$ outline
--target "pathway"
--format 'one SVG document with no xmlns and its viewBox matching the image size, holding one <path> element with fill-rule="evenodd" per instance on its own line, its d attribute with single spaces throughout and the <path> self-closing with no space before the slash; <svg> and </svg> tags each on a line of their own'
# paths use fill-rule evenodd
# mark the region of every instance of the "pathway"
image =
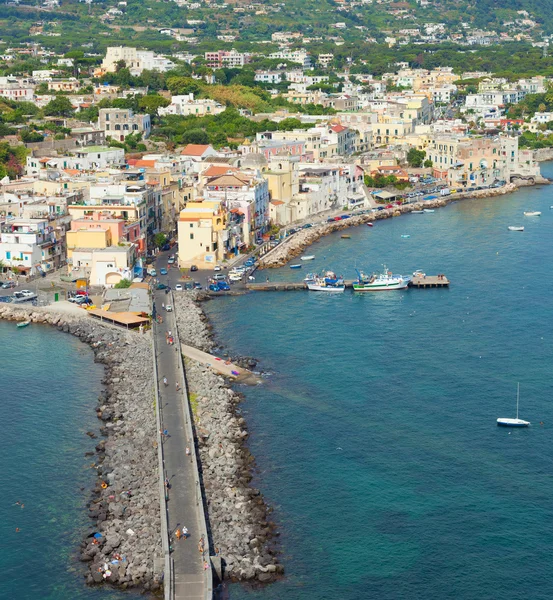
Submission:
<svg viewBox="0 0 553 600">
<path fill-rule="evenodd" d="M 182 364 L 177 352 L 177 347 L 166 344 L 166 331 L 175 332 L 175 314 L 162 311 L 163 324 L 155 326 L 157 368 L 161 410 L 162 428 L 167 430 L 168 434 L 164 441 L 164 462 L 165 476 L 169 479 L 170 487 L 168 494 L 168 514 L 170 534 L 178 528 L 186 527 L 191 535 L 186 539 L 177 540 L 173 534 L 171 539 L 173 566 L 174 596 L 175 600 L 205 600 L 205 579 L 203 559 L 198 549 L 200 534 L 200 517 L 196 491 L 196 481 L 197 477 L 191 457 L 186 456 L 186 447 L 194 451 L 194 440 L 188 438 L 186 423 L 187 413 L 184 409 L 185 397 Z M 161 307 L 166 294 L 155 293 L 156 307 Z M 168 382 L 166 387 L 162 381 L 165 376 Z M 178 381 L 181 390 L 175 389 Z"/>
</svg>

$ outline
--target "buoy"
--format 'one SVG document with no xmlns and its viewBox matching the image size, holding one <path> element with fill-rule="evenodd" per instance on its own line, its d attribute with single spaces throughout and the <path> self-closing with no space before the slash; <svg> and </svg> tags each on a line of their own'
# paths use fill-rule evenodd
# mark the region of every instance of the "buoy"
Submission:
<svg viewBox="0 0 553 600">
<path fill-rule="evenodd" d="M 106 482 L 102 482 L 101 487 L 104 489 L 106 489 L 108 486 Z"/>
</svg>

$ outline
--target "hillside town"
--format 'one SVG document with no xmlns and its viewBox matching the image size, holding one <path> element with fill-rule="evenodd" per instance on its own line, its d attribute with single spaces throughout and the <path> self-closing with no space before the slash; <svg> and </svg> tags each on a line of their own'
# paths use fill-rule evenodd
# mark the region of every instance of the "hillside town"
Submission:
<svg viewBox="0 0 553 600">
<path fill-rule="evenodd" d="M 75 67 L 72 58 L 47 57 L 57 67 L 33 71 L 22 76 L 0 76 L 0 97 L 9 103 L 4 113 L 34 106 L 41 112 L 14 127 L 4 118 L 6 161 L 0 187 L 0 262 L 4 276 L 38 277 L 55 270 L 65 271 L 67 277 L 87 280 L 91 285 L 109 287 L 146 276 L 148 259 L 172 241 L 178 241 L 178 266 L 210 268 L 289 235 L 298 224 L 338 211 L 377 210 L 379 204 L 411 202 L 432 194 L 445 195 L 497 187 L 517 179 L 528 183 L 539 179 L 540 171 L 531 149 L 518 146 L 521 132 L 547 132 L 553 113 L 542 109 L 518 119 L 509 118 L 509 110 L 529 96 L 547 93 L 551 79 L 541 76 L 512 81 L 483 72 L 454 73 L 452 68 L 418 69 L 401 62 L 380 77 L 329 71 L 332 55 L 311 56 L 308 51 L 284 49 L 267 57 L 286 64 L 277 69 L 255 71 L 255 81 L 265 86 L 266 93 L 285 102 L 266 114 L 241 108 L 236 114 L 256 126 L 255 134 L 236 138 L 224 136 L 215 144 L 198 134 L 196 143 L 167 143 L 158 135 L 164 119 L 224 118 L 230 107 L 201 93 L 174 93 L 100 82 L 97 78 L 126 69 L 130 74 L 165 73 L 176 68 L 172 58 L 131 47 L 110 47 L 95 72 L 62 77 Z M 241 69 L 251 61 L 251 55 L 234 51 L 205 52 L 205 62 L 211 69 L 186 79 L 214 85 L 213 68 Z M 24 162 L 18 167 L 14 152 L 23 149 Z M 311 105 L 322 109 L 305 113 L 296 109 Z M 140 112 L 127 108 L 130 101 Z"/>
</svg>

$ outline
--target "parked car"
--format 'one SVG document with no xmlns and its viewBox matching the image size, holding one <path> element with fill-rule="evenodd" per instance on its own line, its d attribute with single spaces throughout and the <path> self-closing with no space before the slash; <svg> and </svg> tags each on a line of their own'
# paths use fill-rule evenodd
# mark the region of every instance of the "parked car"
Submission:
<svg viewBox="0 0 553 600">
<path fill-rule="evenodd" d="M 165 307 L 166 312 L 172 312 L 173 310 L 172 305 L 167 304 Z"/>
<path fill-rule="evenodd" d="M 235 272 L 229 274 L 229 280 L 232 282 L 236 282 L 241 281 L 242 277 L 242 274 Z"/>
<path fill-rule="evenodd" d="M 8 289 L 16 287 L 16 283 L 13 281 L 7 281 L 3 283 L 1 287 L 4 289 Z"/>
<path fill-rule="evenodd" d="M 217 284 L 218 287 L 220 291 L 230 291 L 230 287 L 228 283 L 225 281 L 219 281 Z"/>
<path fill-rule="evenodd" d="M 246 261 L 244 264 L 246 267 L 253 267 L 255 264 L 255 259 L 251 258 L 247 260 Z"/>
<path fill-rule="evenodd" d="M 31 290 L 21 290 L 20 293 L 23 297 L 31 297 L 35 295 Z"/>
<path fill-rule="evenodd" d="M 174 289 L 176 290 L 174 291 L 183 291 L 183 286 L 180 284 L 176 284 Z"/>
<path fill-rule="evenodd" d="M 157 275 L 157 271 L 155 269 L 151 269 L 147 271 L 149 276 L 153 277 L 156 277 Z"/>
<path fill-rule="evenodd" d="M 161 268 L 160 270 L 160 274 L 163 275 L 167 275 L 168 273 L 167 269 L 165 268 Z"/>
<path fill-rule="evenodd" d="M 215 265 L 213 270 L 217 272 L 217 271 L 221 271 L 222 269 L 223 268 L 219 265 Z"/>
<path fill-rule="evenodd" d="M 224 281 L 225 279 L 225 275 L 221 273 L 218 273 L 214 275 L 213 278 L 215 281 Z"/>
<path fill-rule="evenodd" d="M 169 266 L 170 265 L 174 264 L 175 260 L 174 257 L 169 257 L 168 262 Z"/>
<path fill-rule="evenodd" d="M 185 282 L 185 289 L 186 291 L 190 291 L 194 289 L 194 285 L 193 282 L 189 281 L 187 282 Z"/>
<path fill-rule="evenodd" d="M 190 270 L 192 272 L 194 272 L 198 271 L 198 267 L 195 265 L 191 265 Z"/>
<path fill-rule="evenodd" d="M 161 250 L 163 251 L 167 251 L 171 249 L 169 248 L 171 247 L 169 243 L 168 243 L 163 246 L 162 246 Z"/>
<path fill-rule="evenodd" d="M 340 218 L 342 220 L 348 219 L 352 216 L 350 215 L 341 215 Z"/>
<path fill-rule="evenodd" d="M 156 286 L 157 291 L 158 290 L 163 290 L 167 288 L 167 285 L 160 283 Z"/>
<path fill-rule="evenodd" d="M 307 229 L 313 227 L 313 224 L 309 223 L 307 223 L 303 225 L 302 229 Z"/>
<path fill-rule="evenodd" d="M 220 291 L 220 290 L 217 284 L 213 283 L 209 285 L 209 291 L 213 291 L 216 292 Z"/>
<path fill-rule="evenodd" d="M 201 284 L 198 282 L 194 282 L 193 287 L 197 290 L 201 290 L 203 289 Z"/>
</svg>

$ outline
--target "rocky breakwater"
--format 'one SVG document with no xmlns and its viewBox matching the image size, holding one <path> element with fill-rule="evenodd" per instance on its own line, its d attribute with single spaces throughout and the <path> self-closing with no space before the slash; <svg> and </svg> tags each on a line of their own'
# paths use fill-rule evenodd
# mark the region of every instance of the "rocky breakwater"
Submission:
<svg viewBox="0 0 553 600">
<path fill-rule="evenodd" d="M 514 183 L 509 183 L 503 187 L 455 194 L 441 197 L 421 203 L 411 203 L 348 218 L 348 219 L 323 223 L 307 229 L 303 229 L 293 235 L 261 258 L 259 263 L 261 268 L 276 268 L 284 265 L 293 258 L 302 254 L 304 250 L 324 236 L 349 228 L 388 218 L 397 217 L 416 210 L 440 208 L 454 201 L 471 198 L 483 198 L 499 196 L 515 191 L 518 186 Z M 549 183 L 545 180 L 538 183 Z M 533 183 L 528 183 L 524 185 L 533 185 Z"/>
<path fill-rule="evenodd" d="M 61 331 L 73 334 L 93 348 L 96 362 L 102 363 L 105 369 L 104 388 L 95 412 L 102 423 L 101 430 L 104 439 L 97 440 L 95 460 L 90 466 L 96 470 L 98 477 L 87 508 L 93 525 L 80 546 L 80 560 L 87 563 L 86 581 L 90 584 L 108 583 L 124 589 L 133 588 L 154 591 L 161 587 L 161 574 L 154 569 L 154 558 L 162 555 L 156 439 L 156 423 L 153 405 L 153 371 L 150 336 L 116 329 L 93 321 L 83 310 L 83 316 L 56 313 L 45 310 L 21 308 L 0 305 L 0 318 L 21 321 L 25 320 L 55 326 Z M 92 439 L 96 437 L 94 433 L 87 432 Z M 95 453 L 91 451 L 86 454 L 92 457 Z M 71 368 L 70 364 L 59 368 Z"/>
<path fill-rule="evenodd" d="M 234 580 L 255 580 L 266 583 L 275 579 L 283 570 L 276 557 L 275 539 L 278 534 L 275 524 L 269 520 L 269 510 L 259 490 L 251 486 L 254 459 L 246 446 L 248 434 L 245 419 L 240 415 L 239 404 L 243 397 L 231 389 L 223 377 L 214 373 L 208 367 L 187 359 L 186 364 L 186 376 L 194 418 L 197 440 L 201 462 L 202 476 L 208 510 L 212 543 L 224 560 L 226 576 Z M 205 349 L 213 347 L 207 319 L 196 302 L 204 297 L 199 294 L 176 294 L 174 302 L 181 343 Z"/>
</svg>

